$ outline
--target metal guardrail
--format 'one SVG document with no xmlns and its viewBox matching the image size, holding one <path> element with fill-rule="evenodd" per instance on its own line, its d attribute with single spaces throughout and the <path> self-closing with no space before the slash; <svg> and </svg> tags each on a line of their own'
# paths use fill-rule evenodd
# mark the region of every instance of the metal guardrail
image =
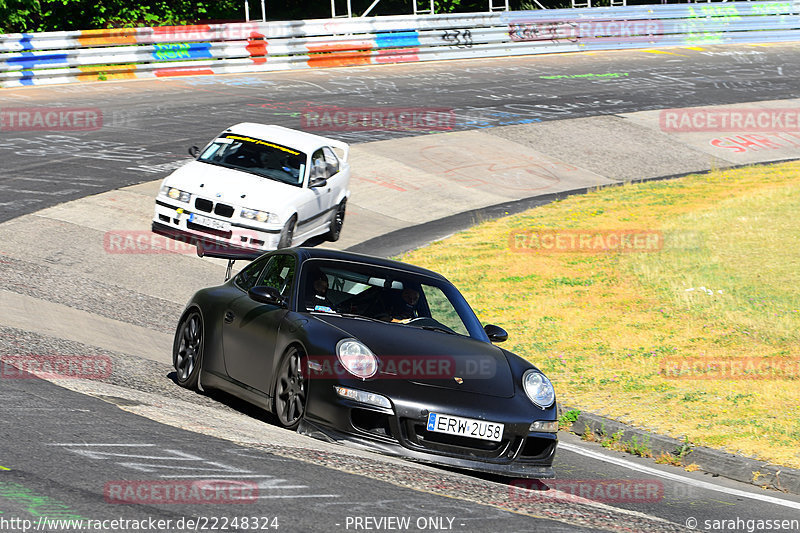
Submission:
<svg viewBox="0 0 800 533">
<path fill-rule="evenodd" d="M 800 40 L 800 0 L 781 2 L 732 2 L 709 4 L 658 5 L 423 16 L 398 16 L 277 22 L 258 22 L 212 25 L 155 27 L 0 35 L 0 87 L 7 87 L 115 79 L 149 78 L 188 75 L 257 72 L 278 70 L 521 55 L 544 53 L 738 43 L 760 43 Z"/>
</svg>

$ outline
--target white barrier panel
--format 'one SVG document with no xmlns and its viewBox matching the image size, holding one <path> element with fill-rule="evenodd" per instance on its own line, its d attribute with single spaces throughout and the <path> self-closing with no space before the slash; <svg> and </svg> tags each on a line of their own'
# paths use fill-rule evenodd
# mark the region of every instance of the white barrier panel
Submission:
<svg viewBox="0 0 800 533">
<path fill-rule="evenodd" d="M 0 87 L 6 87 L 87 81 L 263 71 L 506 56 L 544 53 L 737 43 L 755 43 L 797 40 L 800 35 L 800 0 L 784 2 L 738 2 L 548 10 L 426 16 L 399 16 L 278 22 L 134 28 L 0 35 Z"/>
</svg>

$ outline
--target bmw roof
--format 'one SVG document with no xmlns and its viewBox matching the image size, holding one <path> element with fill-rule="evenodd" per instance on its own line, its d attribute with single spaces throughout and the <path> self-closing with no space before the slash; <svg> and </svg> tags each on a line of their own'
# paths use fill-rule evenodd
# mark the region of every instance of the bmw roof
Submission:
<svg viewBox="0 0 800 533">
<path fill-rule="evenodd" d="M 341 141 L 276 125 L 270 125 L 247 122 L 242 122 L 229 127 L 222 133 L 232 133 L 244 135 L 266 141 L 274 142 L 288 147 L 295 148 L 309 155 L 322 146 L 331 146 L 343 150 L 345 154 L 343 159 L 347 160 L 350 145 Z"/>
</svg>

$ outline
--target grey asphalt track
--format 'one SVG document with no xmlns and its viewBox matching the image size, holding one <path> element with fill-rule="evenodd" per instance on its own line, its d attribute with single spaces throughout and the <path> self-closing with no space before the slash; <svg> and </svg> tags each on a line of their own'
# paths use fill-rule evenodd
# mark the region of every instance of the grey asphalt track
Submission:
<svg viewBox="0 0 800 533">
<path fill-rule="evenodd" d="M 520 125 L 647 110 L 795 98 L 800 96 L 800 71 L 795 44 L 767 46 L 707 47 L 701 50 L 633 51 L 532 57 L 287 72 L 256 75 L 201 77 L 4 90 L 0 95 L 0 108 L 29 109 L 40 107 L 97 109 L 102 116 L 95 131 L 15 131 L 6 126 L 0 132 L 0 221 L 83 196 L 157 178 L 184 161 L 189 145 L 203 143 L 228 125 L 244 120 L 308 128 L 303 117 L 329 109 L 404 109 L 421 107 L 452 110 L 454 131 Z M 424 133 L 379 130 L 333 131 L 318 129 L 320 134 L 332 134 L 352 144 Z M 587 147 L 602 159 L 603 146 Z M 600 140 L 613 150 L 614 138 Z"/>
</svg>

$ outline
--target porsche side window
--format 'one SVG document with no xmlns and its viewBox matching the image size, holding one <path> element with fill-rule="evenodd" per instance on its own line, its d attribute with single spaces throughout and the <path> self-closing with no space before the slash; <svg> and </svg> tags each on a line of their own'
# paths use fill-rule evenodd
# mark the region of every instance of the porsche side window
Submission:
<svg viewBox="0 0 800 533">
<path fill-rule="evenodd" d="M 264 272 L 263 277 L 259 284 L 277 289 L 284 297 L 288 297 L 291 289 L 292 283 L 294 279 L 296 261 L 293 256 L 285 254 L 281 254 L 272 257 Z"/>
<path fill-rule="evenodd" d="M 453 305 L 447 297 L 439 288 L 429 285 L 423 285 L 422 287 L 430 312 L 431 319 L 432 318 L 456 332 L 463 335 L 469 335 L 468 331 Z"/>
<path fill-rule="evenodd" d="M 335 154 L 332 149 L 326 146 L 322 149 L 326 163 L 327 169 L 329 176 L 333 176 L 334 174 L 338 173 L 340 169 L 339 164 L 339 160 Z"/>
<path fill-rule="evenodd" d="M 234 282 L 240 289 L 247 291 L 255 285 L 269 258 L 265 257 L 252 262 L 236 275 Z"/>
</svg>

